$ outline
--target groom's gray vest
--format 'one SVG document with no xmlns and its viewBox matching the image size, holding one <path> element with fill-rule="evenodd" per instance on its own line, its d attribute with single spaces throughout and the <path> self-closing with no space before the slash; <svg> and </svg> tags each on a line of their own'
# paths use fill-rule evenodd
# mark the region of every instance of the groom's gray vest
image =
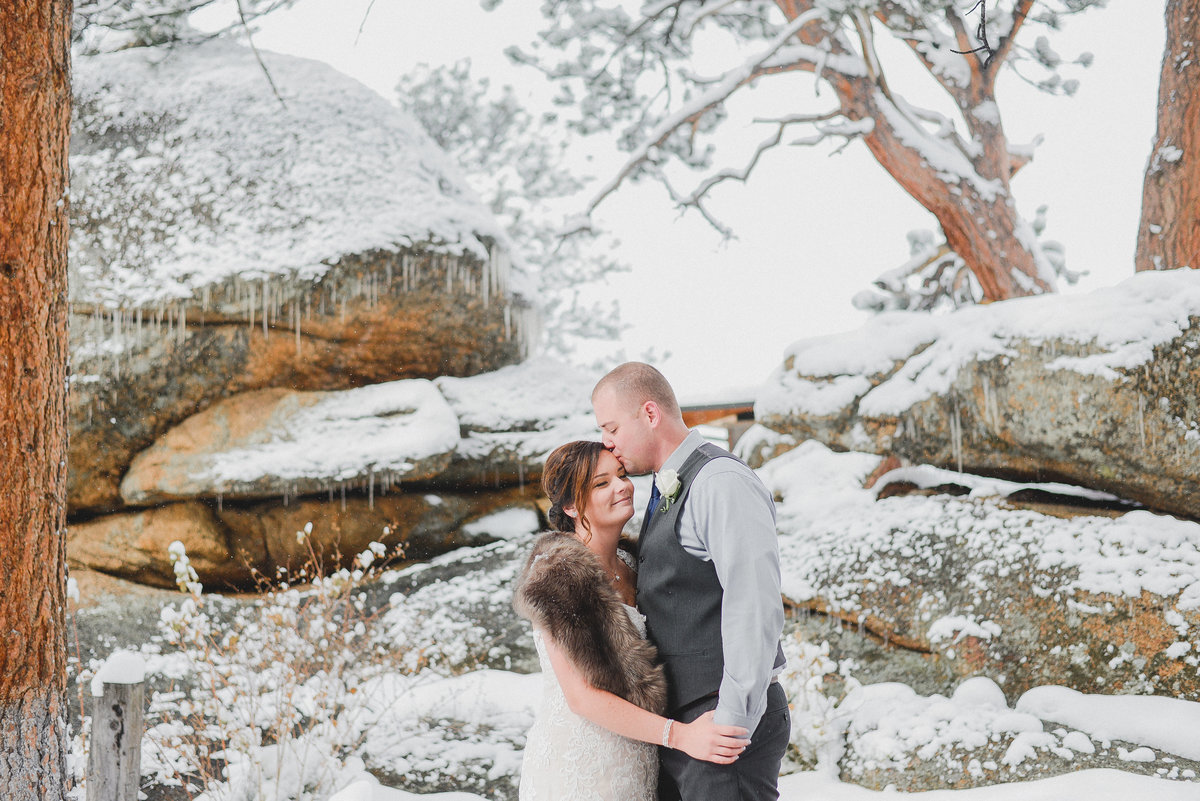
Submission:
<svg viewBox="0 0 1200 801">
<path fill-rule="evenodd" d="M 716 458 L 737 458 L 711 443 L 704 443 L 685 460 L 678 473 L 681 486 L 677 497 L 664 512 L 665 499 L 659 501 L 659 509 L 643 521 L 638 547 L 637 605 L 647 619 L 648 636 L 657 648 L 665 669 L 668 688 L 668 710 L 673 711 L 719 690 L 724 668 L 721 628 L 722 589 L 713 563 L 693 556 L 680 545 L 678 536 L 679 516 L 687 501 L 693 480 L 705 464 Z"/>
</svg>

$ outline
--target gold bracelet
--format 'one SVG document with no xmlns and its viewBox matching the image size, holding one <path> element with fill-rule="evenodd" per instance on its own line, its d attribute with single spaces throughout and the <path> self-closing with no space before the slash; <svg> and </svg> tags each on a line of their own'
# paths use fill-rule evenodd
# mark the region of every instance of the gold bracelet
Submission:
<svg viewBox="0 0 1200 801">
<path fill-rule="evenodd" d="M 662 732 L 662 741 L 661 743 L 664 748 L 670 748 L 669 739 L 672 726 L 674 719 L 667 719 Z"/>
</svg>

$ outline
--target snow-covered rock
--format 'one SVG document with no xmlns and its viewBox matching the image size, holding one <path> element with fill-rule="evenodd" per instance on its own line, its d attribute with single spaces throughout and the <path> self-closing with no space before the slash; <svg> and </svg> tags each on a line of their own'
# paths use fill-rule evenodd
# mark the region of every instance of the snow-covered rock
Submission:
<svg viewBox="0 0 1200 801">
<path fill-rule="evenodd" d="M 223 39 L 195 46 L 136 48 L 74 60 L 75 123 L 72 140 L 72 301 L 112 308 L 151 308 L 174 300 L 198 304 L 205 289 L 216 313 L 243 314 L 225 282 L 255 283 L 272 276 L 312 284 L 346 255 L 431 246 L 443 253 L 468 253 L 485 262 L 492 245 L 505 240 L 502 229 L 468 186 L 462 173 L 410 117 L 365 86 L 318 61 L 263 52 L 263 66 L 250 48 Z"/>
<path fill-rule="evenodd" d="M 756 402 L 756 417 L 761 423 L 802 440 L 813 437 L 835 448 L 897 455 L 913 462 L 1040 481 L 1064 481 L 1104 490 L 1160 510 L 1200 518 L 1200 300 L 1200 273 L 1183 270 L 1139 274 L 1115 286 L 1084 295 L 1048 295 L 962 309 L 946 315 L 883 313 L 857 331 L 794 343 Z"/>
<path fill-rule="evenodd" d="M 549 359 L 537 358 L 493 372 L 467 378 L 441 377 L 435 382 L 460 420 L 462 440 L 456 449 L 451 467 L 439 477 L 439 481 L 459 485 L 484 485 L 525 481 L 540 474 L 541 467 L 551 450 L 571 440 L 599 438 L 590 403 L 590 394 L 598 377 Z"/>
<path fill-rule="evenodd" d="M 175 578 L 167 551 L 169 544 L 175 541 L 184 542 L 192 565 L 210 585 L 248 585 L 250 577 L 245 567 L 240 564 L 219 521 L 209 507 L 203 503 L 191 502 L 102 517 L 69 525 L 67 547 L 73 564 L 85 566 L 111 575 L 124 576 L 145 584 L 169 588 L 175 588 Z"/>
<path fill-rule="evenodd" d="M 1042 684 L 1062 684 L 1084 692 L 1148 693 L 1200 699 L 1196 646 L 1200 639 L 1200 524 L 1138 510 L 1123 514 L 1054 516 L 987 497 L 907 495 L 879 499 L 861 484 L 880 462 L 879 456 L 834 452 L 810 440 L 761 468 L 760 476 L 776 496 L 784 594 L 798 611 L 805 633 L 831 638 L 843 659 L 851 655 L 867 666 L 864 679 L 899 678 L 925 692 L 941 691 L 960 678 L 985 674 L 1011 694 Z"/>
<path fill-rule="evenodd" d="M 344 389 L 403 378 L 470 375 L 519 361 L 535 326 L 524 276 L 510 269 L 505 235 L 453 165 L 411 118 L 365 87 L 319 62 L 264 53 L 267 76 L 248 47 L 215 40 L 207 44 L 76 57 L 73 67 L 71 286 L 72 388 L 69 504 L 72 510 L 108 510 L 120 505 L 117 486 L 132 457 L 181 420 L 234 393 L 276 387 L 314 391 Z"/>
<path fill-rule="evenodd" d="M 1089 728 L 1068 730 L 1019 702 L 1015 710 L 1009 707 L 1003 692 L 989 678 L 975 677 L 960 683 L 950 695 L 919 695 L 905 684 L 886 683 L 863 686 L 850 691 L 836 708 L 845 728 L 845 752 L 839 763 L 841 778 L 879 790 L 889 786 L 901 792 L 918 792 L 949 787 L 961 788 L 1032 780 L 1081 770 L 1118 768 L 1124 772 L 1163 776 L 1200 767 L 1189 751 L 1194 749 L 1185 730 L 1150 724 L 1160 740 L 1175 746 L 1159 754 L 1135 744 L 1147 742 L 1143 733 L 1133 730 L 1155 720 L 1159 707 L 1173 699 L 1141 696 L 1093 696 L 1097 700 L 1123 709 L 1108 722 L 1109 730 L 1126 728 L 1125 737 L 1114 737 Z M 1185 714 L 1195 716 L 1200 703 L 1175 700 Z M 1038 687 L 1029 694 L 1059 690 L 1063 688 Z"/>
<path fill-rule="evenodd" d="M 216 404 L 182 423 L 136 457 L 121 483 L 122 498 L 133 506 L 198 497 L 259 498 L 322 492 L 346 485 L 369 488 L 430 479 L 446 467 L 459 440 L 458 420 L 435 386 L 429 381 L 416 379 L 378 384 L 342 392 L 304 393 L 278 389 L 246 393 Z"/>
<path fill-rule="evenodd" d="M 463 526 L 493 511 L 511 509 L 522 527 L 537 519 L 533 490 L 548 452 L 567 440 L 597 436 L 587 399 L 593 378 L 550 360 L 536 360 L 474 377 L 400 380 L 336 392 L 300 392 L 276 388 L 236 394 L 184 420 L 135 457 L 122 478 L 122 502 L 128 507 L 166 504 L 156 511 L 116 511 L 71 523 L 68 549 L 74 562 L 161 586 L 172 586 L 175 578 L 164 547 L 178 538 L 194 554 L 201 581 L 220 588 L 252 584 L 252 571 L 271 576 L 278 567 L 295 568 L 310 559 L 310 548 L 328 564 L 345 561 L 374 541 L 403 548 L 407 559 L 425 559 L 450 549 L 508 535 L 513 524 Z M 297 542 L 296 533 L 308 524 L 312 536 Z"/>
</svg>

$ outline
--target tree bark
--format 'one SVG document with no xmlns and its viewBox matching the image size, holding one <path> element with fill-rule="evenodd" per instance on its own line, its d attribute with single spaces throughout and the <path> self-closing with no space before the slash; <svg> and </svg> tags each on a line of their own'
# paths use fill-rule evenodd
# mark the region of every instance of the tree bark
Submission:
<svg viewBox="0 0 1200 801">
<path fill-rule="evenodd" d="M 1200 125 L 1195 124 L 1200 117 L 1200 9 L 1200 0 L 1168 0 L 1166 7 L 1166 44 L 1160 78 L 1157 129 L 1154 145 L 1145 174 L 1141 217 L 1138 232 L 1135 266 L 1137 271 L 1200 267 Z"/>
<path fill-rule="evenodd" d="M 1011 46 L 1011 36 L 1001 44 L 992 63 L 985 68 L 981 57 L 970 62 L 969 82 L 961 87 L 943 79 L 927 64 L 932 74 L 954 98 L 977 145 L 973 153 L 958 150 L 964 164 L 969 163 L 975 175 L 949 177 L 941 165 L 935 163 L 939 151 L 954 147 L 947 141 L 935 141 L 921 131 L 892 98 L 883 75 L 851 76 L 824 69 L 820 74 L 834 89 L 845 117 L 852 120 L 872 119 L 873 129 L 861 137 L 872 154 L 901 187 L 937 218 L 948 244 L 977 278 L 986 302 L 1053 291 L 1053 278 L 1038 263 L 1033 231 L 1019 217 L 1010 190 L 1010 178 L 1024 162 L 1013 158 L 994 101 L 995 74 Z M 777 5 L 790 21 L 811 8 L 814 0 L 777 0 Z M 805 44 L 829 46 L 838 53 L 838 42 L 808 28 L 796 37 Z M 798 64 L 798 68 L 816 72 L 818 64 Z M 961 46 L 968 50 L 972 43 L 964 39 Z"/>
<path fill-rule="evenodd" d="M 71 0 L 5 0 L 0 6 L 0 385 L 0 611 L 0 783 L 5 801 L 64 799 L 67 788 L 65 601 L 65 502 L 67 438 L 67 210 Z"/>
</svg>

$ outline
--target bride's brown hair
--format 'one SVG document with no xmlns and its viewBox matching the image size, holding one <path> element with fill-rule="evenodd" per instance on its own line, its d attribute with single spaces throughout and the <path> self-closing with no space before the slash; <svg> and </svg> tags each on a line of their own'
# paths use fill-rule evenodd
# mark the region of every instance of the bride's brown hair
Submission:
<svg viewBox="0 0 1200 801">
<path fill-rule="evenodd" d="M 580 533 L 575 525 L 579 523 L 584 532 L 585 541 L 591 538 L 591 531 L 585 517 L 590 490 L 590 481 L 597 467 L 599 454 L 605 450 L 602 443 L 594 441 L 574 441 L 563 445 L 553 451 L 547 459 L 542 476 L 542 487 L 551 504 L 548 516 L 551 526 L 559 531 Z M 575 519 L 565 513 L 565 507 L 575 506 L 576 514 Z"/>
</svg>

